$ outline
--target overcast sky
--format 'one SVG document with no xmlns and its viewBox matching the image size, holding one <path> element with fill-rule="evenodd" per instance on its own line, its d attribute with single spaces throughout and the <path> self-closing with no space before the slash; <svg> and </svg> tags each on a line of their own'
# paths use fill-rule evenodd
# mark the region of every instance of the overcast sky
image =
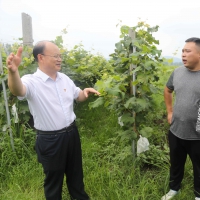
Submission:
<svg viewBox="0 0 200 200">
<path fill-rule="evenodd" d="M 119 41 L 120 30 L 116 26 L 121 19 L 123 25 L 135 26 L 140 19 L 147 22 L 151 26 L 159 25 L 159 31 L 154 35 L 160 42 L 158 49 L 162 50 L 162 56 L 172 56 L 178 50 L 176 57 L 181 57 L 181 50 L 184 45 L 186 39 L 192 37 L 200 37 L 200 0 L 194 0 L 187 1 L 179 0 L 137 0 L 53 0 L 0 0 L 0 43 L 11 43 L 15 40 L 13 39 L 22 37 L 22 29 L 21 14 L 22 12 L 26 13 L 32 17 L 33 35 L 34 42 L 42 40 L 53 40 L 66 27 L 68 32 L 64 38 L 64 42 L 67 47 L 70 48 L 81 42 L 85 47 L 86 50 L 95 50 L 92 52 L 98 52 L 107 58 L 114 52 L 115 43 Z"/>
</svg>

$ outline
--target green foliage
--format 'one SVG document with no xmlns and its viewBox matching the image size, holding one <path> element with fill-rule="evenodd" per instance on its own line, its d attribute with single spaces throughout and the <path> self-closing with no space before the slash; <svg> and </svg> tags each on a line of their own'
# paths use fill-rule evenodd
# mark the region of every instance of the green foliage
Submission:
<svg viewBox="0 0 200 200">
<path fill-rule="evenodd" d="M 121 28 L 120 42 L 116 43 L 116 48 L 114 53 L 110 55 L 112 59 L 111 61 L 113 68 L 112 73 L 103 75 L 101 80 L 97 81 L 95 86 L 101 94 L 101 97 L 89 105 L 93 108 L 103 104 L 107 108 L 115 111 L 123 124 L 124 133 L 129 133 L 131 139 L 136 139 L 140 133 L 148 137 L 151 136 L 152 129 L 150 127 L 146 127 L 144 116 L 154 108 L 154 102 L 152 95 L 162 92 L 158 85 L 159 77 L 159 73 L 161 73 L 163 66 L 163 62 L 161 58 L 161 51 L 155 46 L 160 43 L 151 35 L 158 30 L 158 26 L 151 27 L 144 22 L 139 22 L 137 26 L 133 27 L 123 26 Z M 136 37 L 132 38 L 128 33 L 134 29 Z M 143 129 L 140 129 L 141 125 Z"/>
<path fill-rule="evenodd" d="M 150 146 L 149 150 L 142 153 L 137 156 L 136 161 L 142 163 L 142 165 L 146 164 L 151 167 L 152 166 L 157 167 L 163 169 L 165 166 L 166 170 L 169 169 L 170 165 L 168 164 L 170 163 L 169 156 L 169 148 L 166 144 L 162 147 L 158 145 L 150 145 Z"/>
<path fill-rule="evenodd" d="M 102 75 L 105 73 L 109 73 L 112 68 L 108 61 L 100 55 L 94 55 L 90 52 L 86 51 L 83 47 L 83 45 L 79 44 L 81 45 L 75 45 L 74 48 L 68 51 L 64 50 L 63 55 L 63 57 L 62 72 L 67 74 L 75 83 L 78 86 L 82 88 L 89 87 L 93 87 L 97 80 L 101 79 Z"/>
<path fill-rule="evenodd" d="M 14 142 L 15 151 L 12 150 L 10 143 L 10 137 L 8 133 L 9 132 L 1 133 L 0 138 L 0 182 L 4 182 L 1 180 L 6 180 L 9 176 L 10 171 L 21 163 L 25 161 L 23 160 L 29 159 L 31 158 L 34 152 L 35 134 L 33 130 L 22 125 L 19 132 L 16 127 L 12 127 Z"/>
</svg>

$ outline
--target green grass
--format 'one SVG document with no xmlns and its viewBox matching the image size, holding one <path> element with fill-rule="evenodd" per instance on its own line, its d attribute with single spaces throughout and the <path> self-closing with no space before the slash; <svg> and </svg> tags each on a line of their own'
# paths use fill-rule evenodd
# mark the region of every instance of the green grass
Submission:
<svg viewBox="0 0 200 200">
<path fill-rule="evenodd" d="M 131 150 L 131 141 L 126 140 L 122 141 L 117 135 L 117 132 L 120 128 L 117 122 L 117 116 L 101 107 L 97 109 L 89 110 L 87 105 L 88 101 L 84 103 L 76 105 L 77 122 L 82 142 L 83 160 L 85 189 L 90 196 L 92 200 L 159 200 L 164 193 L 168 191 L 168 174 L 169 172 L 168 165 L 164 164 L 162 168 L 158 168 L 138 162 L 134 162 Z M 0 200 L 44 200 L 43 187 L 43 181 L 44 177 L 42 167 L 37 161 L 36 154 L 31 150 L 33 153 L 25 158 L 20 158 L 14 165 L 12 162 L 6 163 L 6 167 L 1 162 L 0 173 Z M 187 160 L 184 179 L 182 185 L 182 192 L 173 200 L 194 200 L 193 187 L 193 175 L 191 162 Z M 64 183 L 63 190 L 63 200 L 69 200 L 67 189 Z M 8 156 L 13 155 L 10 152 Z M 28 148 L 32 149 L 32 145 Z"/>
</svg>

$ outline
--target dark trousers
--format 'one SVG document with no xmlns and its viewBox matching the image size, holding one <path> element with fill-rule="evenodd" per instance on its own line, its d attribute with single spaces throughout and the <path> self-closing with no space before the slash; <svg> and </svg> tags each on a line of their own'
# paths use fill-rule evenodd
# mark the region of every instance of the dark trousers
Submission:
<svg viewBox="0 0 200 200">
<path fill-rule="evenodd" d="M 194 183 L 194 193 L 196 197 L 200 197 L 200 140 L 184 140 L 177 137 L 170 131 L 169 130 L 168 139 L 169 137 L 170 157 L 170 161 L 171 165 L 170 170 L 170 181 L 169 185 L 170 189 L 178 191 L 180 189 L 182 180 L 184 175 L 184 167 L 186 160 L 188 154 L 192 162 L 193 167 Z"/>
<path fill-rule="evenodd" d="M 44 170 L 45 176 L 44 185 L 44 189 L 46 200 L 62 200 L 62 187 L 65 174 L 67 178 L 66 182 L 68 189 L 70 195 L 72 199 L 83 200 L 88 200 L 89 198 L 84 189 L 83 177 L 82 160 L 82 156 L 80 139 L 78 131 L 75 125 L 68 130 L 63 133 L 53 134 L 37 134 L 36 145 L 36 151 L 38 156 L 38 160 L 42 165 Z"/>
</svg>

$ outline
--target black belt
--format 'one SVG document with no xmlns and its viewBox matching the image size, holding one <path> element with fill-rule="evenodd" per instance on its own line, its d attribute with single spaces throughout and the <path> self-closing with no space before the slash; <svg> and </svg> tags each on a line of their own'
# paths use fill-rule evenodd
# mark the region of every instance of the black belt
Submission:
<svg viewBox="0 0 200 200">
<path fill-rule="evenodd" d="M 53 131 L 47 131 L 37 130 L 37 133 L 40 134 L 58 134 L 65 133 L 71 130 L 72 130 L 72 128 L 76 125 L 75 121 L 73 122 L 68 126 L 62 129 Z"/>
</svg>

